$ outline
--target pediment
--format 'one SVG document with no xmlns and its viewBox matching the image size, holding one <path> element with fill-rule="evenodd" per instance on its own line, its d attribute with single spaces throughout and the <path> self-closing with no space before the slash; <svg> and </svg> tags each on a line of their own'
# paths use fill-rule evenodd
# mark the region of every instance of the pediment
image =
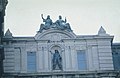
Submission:
<svg viewBox="0 0 120 78">
<path fill-rule="evenodd" d="M 68 38 L 66 39 L 74 38 L 77 36 L 72 32 L 65 31 L 59 30 L 53 30 L 55 29 L 51 30 L 52 29 L 45 31 L 41 33 L 39 32 L 35 35 L 35 39 L 38 40 L 47 40 L 56 41 L 60 41 L 61 39 L 65 39 Z"/>
</svg>

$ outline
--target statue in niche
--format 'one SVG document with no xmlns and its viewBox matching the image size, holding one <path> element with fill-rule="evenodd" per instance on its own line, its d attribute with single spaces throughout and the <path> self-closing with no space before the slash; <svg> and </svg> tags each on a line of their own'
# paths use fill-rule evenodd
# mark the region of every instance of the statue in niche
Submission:
<svg viewBox="0 0 120 78">
<path fill-rule="evenodd" d="M 65 29 L 69 31 L 72 31 L 70 27 L 70 24 L 69 23 L 65 23 L 67 22 L 66 17 L 65 20 L 62 20 L 62 16 L 59 16 L 59 21 L 58 19 L 55 23 L 58 29 L 65 30 Z"/>
<path fill-rule="evenodd" d="M 53 23 L 51 19 L 50 20 L 50 15 L 48 15 L 46 19 L 43 18 L 43 14 L 41 14 L 41 16 L 43 20 L 44 23 L 45 21 L 45 24 L 41 24 L 40 30 L 38 31 L 42 32 L 43 29 L 47 30 L 47 29 L 51 28 L 50 27 Z"/>
<path fill-rule="evenodd" d="M 50 51 L 53 55 L 52 62 L 52 69 L 55 70 L 62 70 L 62 57 L 60 55 L 58 50 L 55 50 L 55 53 L 53 53 Z M 57 68 L 57 66 L 58 66 L 58 67 Z"/>
</svg>

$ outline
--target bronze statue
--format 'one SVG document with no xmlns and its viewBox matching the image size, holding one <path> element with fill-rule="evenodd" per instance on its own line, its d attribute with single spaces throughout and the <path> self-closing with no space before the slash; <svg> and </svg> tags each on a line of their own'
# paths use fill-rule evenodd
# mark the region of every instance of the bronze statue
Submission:
<svg viewBox="0 0 120 78">
<path fill-rule="evenodd" d="M 55 22 L 58 28 L 65 30 L 63 29 L 65 29 L 66 21 L 67 21 L 65 17 L 65 22 L 63 19 L 62 21 L 62 16 L 59 16 L 59 19 Z"/>
<path fill-rule="evenodd" d="M 52 29 L 65 30 L 69 31 L 70 33 L 72 31 L 69 23 L 67 23 L 66 17 L 65 20 L 63 20 L 61 15 L 60 15 L 58 20 L 57 21 L 53 23 L 51 19 L 50 20 L 50 15 L 48 15 L 46 19 L 44 17 L 43 19 L 43 14 L 41 14 L 41 16 L 43 20 L 44 23 L 45 21 L 45 24 L 41 24 L 40 27 L 39 32 L 42 32 L 43 30 Z"/>
<path fill-rule="evenodd" d="M 62 70 L 62 57 L 60 55 L 58 50 L 55 50 L 55 53 L 53 53 L 52 64 L 52 68 L 53 70 L 58 69 Z M 58 68 L 56 68 L 57 66 L 58 64 Z M 51 52 L 51 51 L 50 50 L 50 52 Z"/>
<path fill-rule="evenodd" d="M 70 25 L 71 24 L 67 23 L 66 17 L 65 20 L 62 20 L 62 16 L 60 14 L 59 18 L 60 19 L 55 22 L 55 23 L 58 29 L 70 31 L 72 31 L 70 27 Z"/>
<path fill-rule="evenodd" d="M 45 24 L 41 24 L 39 32 L 40 31 L 41 33 L 43 29 L 47 30 L 47 29 L 51 28 L 50 27 L 53 23 L 51 19 L 50 20 L 50 15 L 48 15 L 46 19 L 43 18 L 43 14 L 41 14 L 41 16 L 43 20 L 44 23 L 45 21 Z"/>
<path fill-rule="evenodd" d="M 50 19 L 50 15 L 48 15 L 46 19 L 43 18 L 43 14 L 41 14 L 41 16 L 43 20 L 44 23 L 45 21 L 45 26 L 48 26 L 48 28 L 51 24 L 52 26 L 52 20 Z"/>
</svg>

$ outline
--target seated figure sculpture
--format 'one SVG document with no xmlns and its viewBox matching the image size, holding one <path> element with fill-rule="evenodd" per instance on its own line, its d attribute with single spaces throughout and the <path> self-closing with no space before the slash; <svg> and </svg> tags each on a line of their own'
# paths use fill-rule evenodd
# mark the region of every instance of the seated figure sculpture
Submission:
<svg viewBox="0 0 120 78">
<path fill-rule="evenodd" d="M 49 14 L 46 19 L 43 18 L 43 14 L 41 14 L 41 16 L 43 20 L 44 23 L 45 21 L 45 24 L 41 24 L 40 27 L 39 32 L 42 32 L 43 30 L 52 29 L 65 30 L 69 31 L 70 33 L 72 31 L 70 27 L 70 25 L 71 24 L 67 23 L 66 17 L 65 20 L 62 20 L 62 16 L 59 16 L 59 19 L 55 22 L 53 24 L 52 19 L 51 21 Z"/>
<path fill-rule="evenodd" d="M 50 27 L 53 23 L 51 19 L 50 20 L 50 15 L 48 15 L 46 19 L 43 18 L 43 14 L 41 14 L 41 16 L 43 20 L 44 23 L 45 21 L 45 24 L 41 24 L 40 30 L 38 31 L 42 32 L 43 29 L 47 30 L 47 29 L 51 28 Z"/>
<path fill-rule="evenodd" d="M 62 20 L 62 16 L 59 16 L 59 18 L 55 23 L 58 28 L 62 30 L 64 30 L 66 22 L 66 18 L 64 22 L 64 20 Z"/>
<path fill-rule="evenodd" d="M 65 23 L 67 22 L 66 17 L 65 20 L 62 20 L 62 16 L 59 16 L 59 21 L 58 19 L 55 23 L 58 29 L 65 30 L 72 31 L 70 27 L 70 24 L 69 23 Z"/>
</svg>

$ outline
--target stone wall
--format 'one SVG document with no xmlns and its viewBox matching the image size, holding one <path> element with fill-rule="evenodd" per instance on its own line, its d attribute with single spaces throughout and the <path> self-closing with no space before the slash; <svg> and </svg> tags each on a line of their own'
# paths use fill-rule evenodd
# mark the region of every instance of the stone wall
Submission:
<svg viewBox="0 0 120 78">
<path fill-rule="evenodd" d="M 8 72 L 11 73 L 11 72 L 18 73 L 28 73 L 27 66 L 27 52 L 36 52 L 36 72 L 50 72 L 55 70 L 52 70 L 52 53 L 57 49 L 59 52 L 62 58 L 62 64 L 63 70 L 61 71 L 82 71 L 84 70 L 79 70 L 78 68 L 77 51 L 82 50 L 84 50 L 86 55 L 87 65 L 87 69 L 83 71 L 90 71 L 109 70 L 114 70 L 113 65 L 111 47 L 111 43 L 113 36 L 100 36 L 96 35 L 82 36 L 77 36 L 72 32 L 63 31 L 59 30 L 49 30 L 40 34 L 39 31 L 35 37 L 9 37 L 5 36 L 4 47 L 5 45 L 5 55 L 4 66 L 4 70 L 7 74 Z M 57 71 L 56 69 L 55 71 Z"/>
</svg>

